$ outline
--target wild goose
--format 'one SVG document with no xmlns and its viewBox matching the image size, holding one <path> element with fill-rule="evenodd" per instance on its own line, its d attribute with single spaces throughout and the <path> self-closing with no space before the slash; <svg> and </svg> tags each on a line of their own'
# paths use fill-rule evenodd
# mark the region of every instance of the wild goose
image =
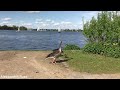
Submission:
<svg viewBox="0 0 120 90">
<path fill-rule="evenodd" d="M 56 58 L 60 56 L 62 52 L 63 52 L 61 47 L 62 43 L 62 41 L 61 41 L 58 49 L 54 49 L 53 52 L 48 55 L 47 55 L 46 59 L 50 58 L 54 58 L 53 59 L 52 63 L 56 63 Z"/>
</svg>

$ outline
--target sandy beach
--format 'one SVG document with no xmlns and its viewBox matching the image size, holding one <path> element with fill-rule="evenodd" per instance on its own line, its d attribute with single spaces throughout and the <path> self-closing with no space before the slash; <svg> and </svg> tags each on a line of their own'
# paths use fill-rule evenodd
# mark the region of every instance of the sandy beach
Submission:
<svg viewBox="0 0 120 90">
<path fill-rule="evenodd" d="M 120 74 L 94 74 L 84 73 L 73 71 L 70 69 L 66 62 L 58 63 L 55 65 L 49 63 L 51 59 L 45 60 L 46 55 L 47 55 L 52 51 L 0 51 L 0 79 L 118 79 L 120 78 Z"/>
</svg>

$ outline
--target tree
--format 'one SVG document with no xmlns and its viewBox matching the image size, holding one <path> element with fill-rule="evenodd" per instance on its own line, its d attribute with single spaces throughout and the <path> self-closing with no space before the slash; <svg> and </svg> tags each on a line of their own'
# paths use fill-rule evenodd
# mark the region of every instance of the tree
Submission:
<svg viewBox="0 0 120 90">
<path fill-rule="evenodd" d="M 20 30 L 27 30 L 27 28 L 23 26 L 20 26 Z"/>
<path fill-rule="evenodd" d="M 84 35 L 88 38 L 89 43 L 83 48 L 84 51 L 93 53 L 97 54 L 101 54 L 106 56 L 119 57 L 120 57 L 120 16 L 116 10 L 116 12 L 112 12 L 102 11 L 100 14 L 99 12 L 96 20 L 94 17 L 88 22 L 88 21 L 82 26 L 84 27 L 83 30 Z"/>
<path fill-rule="evenodd" d="M 13 26 L 13 30 L 17 30 L 19 28 L 17 26 L 13 25 L 12 28 Z"/>
<path fill-rule="evenodd" d="M 18 28 L 19 27 L 14 25 L 12 26 L 2 25 L 4 26 L 0 26 L 0 30 L 17 30 Z M 20 29 L 23 30 L 27 30 L 27 28 L 23 26 L 21 26 Z"/>
<path fill-rule="evenodd" d="M 103 11 L 99 13 L 98 12 L 97 18 L 96 20 L 93 16 L 92 18 L 88 23 L 88 21 L 82 26 L 84 27 L 83 30 L 84 35 L 87 37 L 90 43 L 94 42 L 96 43 L 100 42 L 98 43 L 104 43 L 102 44 L 107 43 L 112 43 L 110 44 L 117 43 L 120 45 L 120 16 L 119 16 L 117 11 L 115 12 L 111 12 Z"/>
</svg>

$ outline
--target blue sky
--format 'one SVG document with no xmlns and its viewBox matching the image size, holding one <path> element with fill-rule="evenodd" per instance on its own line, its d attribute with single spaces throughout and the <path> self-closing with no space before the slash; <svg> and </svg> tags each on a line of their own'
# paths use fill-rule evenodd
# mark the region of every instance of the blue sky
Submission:
<svg viewBox="0 0 120 90">
<path fill-rule="evenodd" d="M 78 28 L 82 29 L 82 18 L 84 15 L 84 21 L 90 20 L 92 17 L 97 15 L 98 11 L 0 11 L 0 25 L 7 25 L 11 26 L 14 25 L 21 26 L 25 26 L 29 28 L 38 28 L 38 27 L 42 28 L 46 28 L 51 29 L 51 28 L 55 29 L 59 28 L 64 29 L 78 29 Z"/>
</svg>

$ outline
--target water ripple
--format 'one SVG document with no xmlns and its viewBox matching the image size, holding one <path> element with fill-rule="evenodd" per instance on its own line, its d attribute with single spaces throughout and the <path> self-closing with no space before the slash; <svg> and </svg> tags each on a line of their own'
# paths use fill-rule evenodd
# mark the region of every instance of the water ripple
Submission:
<svg viewBox="0 0 120 90">
<path fill-rule="evenodd" d="M 56 32 L 45 32 L 29 31 L 23 31 L 17 32 L 13 30 L 0 30 L 0 50 L 51 50 L 57 48 L 58 48 L 60 40 L 64 41 L 63 42 L 63 46 L 65 46 L 65 44 L 75 44 L 81 47 L 83 47 L 86 43 L 85 39 L 86 39 L 83 35 L 82 33 L 78 32 L 64 32 L 60 33 Z"/>
</svg>

